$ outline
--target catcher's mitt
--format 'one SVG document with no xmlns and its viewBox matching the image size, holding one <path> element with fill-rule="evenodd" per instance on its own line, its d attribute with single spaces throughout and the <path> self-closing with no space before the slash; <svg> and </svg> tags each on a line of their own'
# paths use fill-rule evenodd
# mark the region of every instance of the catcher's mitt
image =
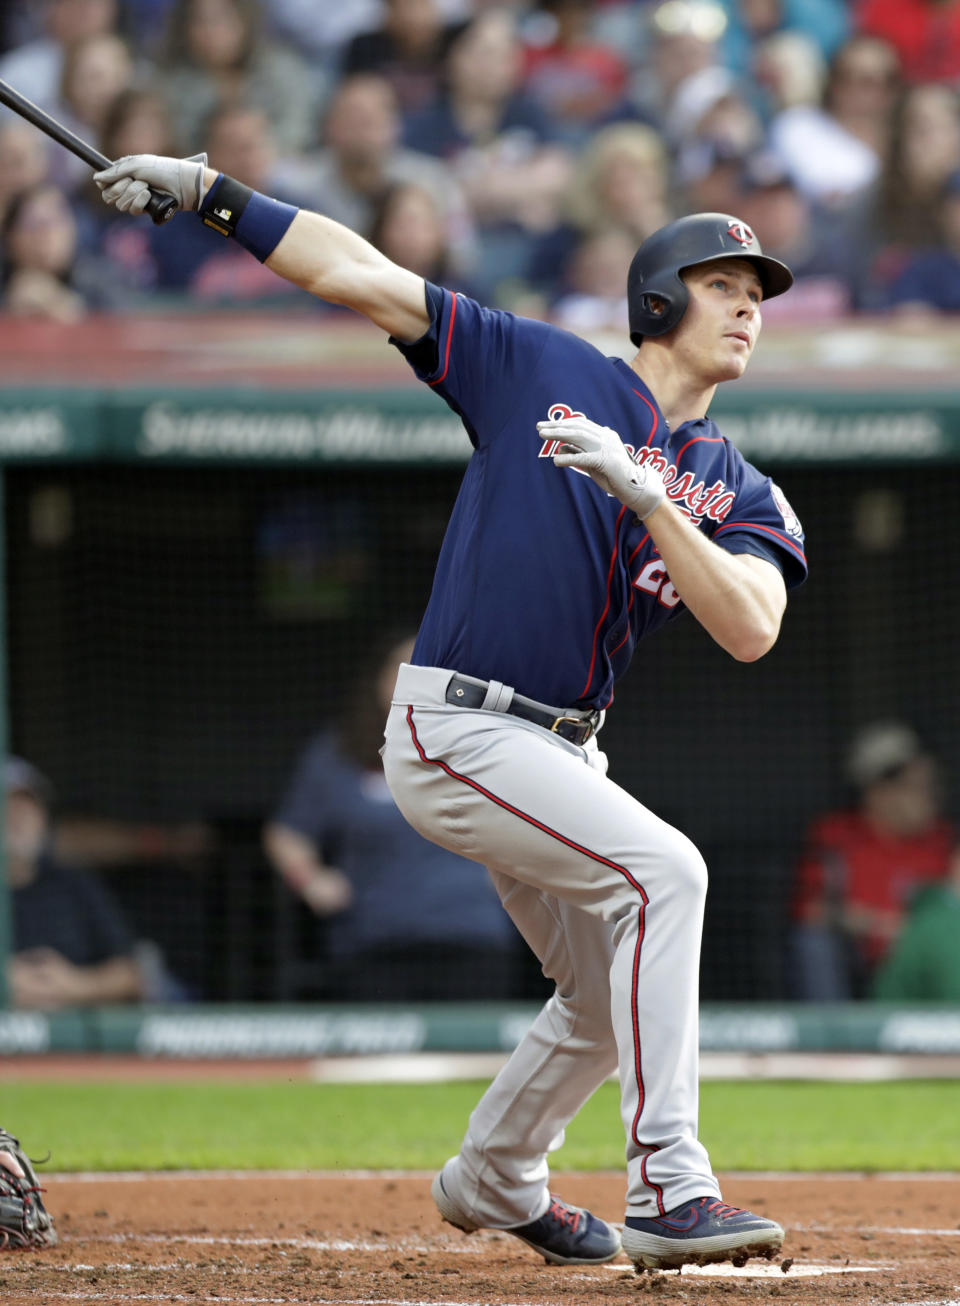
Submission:
<svg viewBox="0 0 960 1306">
<path fill-rule="evenodd" d="M 21 1148 L 18 1139 L 0 1128 L 0 1249 L 52 1247 L 59 1241 L 52 1218 L 45 1208 L 41 1196 L 42 1191 L 32 1164 Z M 10 1159 L 16 1162 L 16 1167 L 5 1163 Z M 15 1172 L 17 1165 L 22 1173 L 22 1178 Z"/>
</svg>

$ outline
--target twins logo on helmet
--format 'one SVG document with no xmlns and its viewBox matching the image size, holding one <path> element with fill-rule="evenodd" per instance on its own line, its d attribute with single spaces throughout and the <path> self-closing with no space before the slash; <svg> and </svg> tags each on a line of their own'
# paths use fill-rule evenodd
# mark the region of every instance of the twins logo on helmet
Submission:
<svg viewBox="0 0 960 1306">
<path fill-rule="evenodd" d="M 747 246 L 753 244 L 755 240 L 755 236 L 750 227 L 741 221 L 737 220 L 732 220 L 727 229 L 727 234 L 743 246 Z"/>
</svg>

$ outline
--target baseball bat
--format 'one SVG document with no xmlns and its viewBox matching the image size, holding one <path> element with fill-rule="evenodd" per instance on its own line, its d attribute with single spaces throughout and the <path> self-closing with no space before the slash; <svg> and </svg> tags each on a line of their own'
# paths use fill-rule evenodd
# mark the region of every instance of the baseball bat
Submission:
<svg viewBox="0 0 960 1306">
<path fill-rule="evenodd" d="M 0 102 L 6 106 L 98 171 L 110 166 L 111 160 L 88 144 L 0 78 Z M 171 194 L 152 190 L 146 209 L 155 224 L 159 225 L 170 219 L 180 206 Z"/>
</svg>

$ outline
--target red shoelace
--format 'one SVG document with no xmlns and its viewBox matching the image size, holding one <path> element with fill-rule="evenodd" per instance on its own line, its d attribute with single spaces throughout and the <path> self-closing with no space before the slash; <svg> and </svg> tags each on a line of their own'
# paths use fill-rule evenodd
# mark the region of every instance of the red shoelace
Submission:
<svg viewBox="0 0 960 1306">
<path fill-rule="evenodd" d="M 736 1208 L 717 1199 L 710 1199 L 705 1197 L 700 1199 L 699 1205 L 722 1219 L 728 1218 L 732 1215 L 742 1213 L 744 1208 Z"/>
<path fill-rule="evenodd" d="M 572 1232 L 576 1232 L 581 1218 L 582 1212 L 569 1207 L 558 1198 L 551 1194 L 551 1203 L 546 1214 L 561 1225 L 566 1225 Z"/>
</svg>

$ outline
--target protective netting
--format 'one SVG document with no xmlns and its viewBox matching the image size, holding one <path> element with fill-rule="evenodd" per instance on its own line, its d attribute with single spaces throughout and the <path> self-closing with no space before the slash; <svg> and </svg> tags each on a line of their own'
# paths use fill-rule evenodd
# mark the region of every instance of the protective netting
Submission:
<svg viewBox="0 0 960 1306">
<path fill-rule="evenodd" d="M 140 845 L 104 870 L 142 937 L 155 939 L 194 995 L 215 999 L 324 996 L 322 973 L 296 961 L 322 959 L 326 930 L 280 888 L 261 851 L 260 835 L 303 744 L 335 714 L 361 657 L 383 633 L 414 627 L 428 596 L 433 564 L 460 476 L 458 469 L 170 467 L 63 465 L 13 468 L 6 473 L 8 665 L 11 747 L 47 772 L 56 789 L 58 812 L 108 819 L 139 830 Z M 777 998 L 787 993 L 783 944 L 790 880 L 802 832 L 812 816 L 844 798 L 841 761 L 851 729 L 878 716 L 912 722 L 942 762 L 949 811 L 960 774 L 960 587 L 957 583 L 956 467 L 779 469 L 776 474 L 806 527 L 811 578 L 792 598 L 778 648 L 756 665 L 735 664 L 687 617 L 640 649 L 602 733 L 613 779 L 697 841 L 712 867 L 702 979 L 704 998 Z M 179 849 L 167 835 L 199 824 L 214 837 Z M 520 968 L 518 997 L 537 991 L 529 970 Z M 558 656 L 562 656 L 563 613 L 557 613 Z"/>
</svg>

